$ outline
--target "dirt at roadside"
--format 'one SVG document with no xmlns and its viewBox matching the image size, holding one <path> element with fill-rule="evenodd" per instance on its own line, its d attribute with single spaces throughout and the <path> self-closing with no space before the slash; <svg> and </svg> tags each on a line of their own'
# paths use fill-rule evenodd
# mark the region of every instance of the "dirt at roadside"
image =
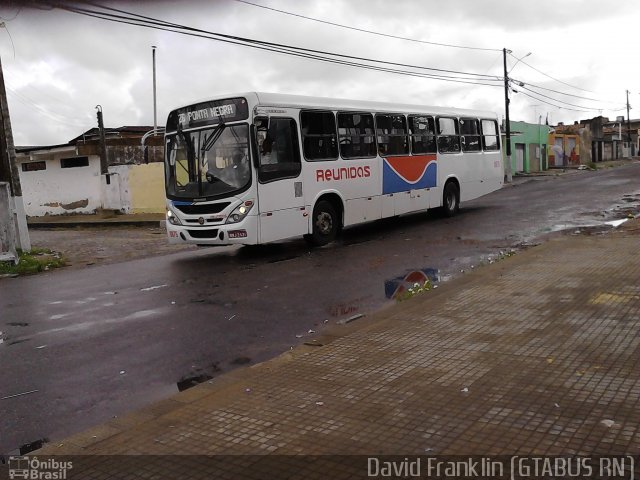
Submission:
<svg viewBox="0 0 640 480">
<path fill-rule="evenodd" d="M 47 248 L 61 253 L 66 259 L 68 264 L 67 268 L 75 268 L 98 264 L 117 263 L 129 260 L 173 253 L 198 248 L 191 245 L 169 245 L 164 231 L 158 227 L 140 226 L 130 226 L 86 227 L 78 227 L 41 229 L 29 229 L 31 242 L 33 247 Z"/>
</svg>

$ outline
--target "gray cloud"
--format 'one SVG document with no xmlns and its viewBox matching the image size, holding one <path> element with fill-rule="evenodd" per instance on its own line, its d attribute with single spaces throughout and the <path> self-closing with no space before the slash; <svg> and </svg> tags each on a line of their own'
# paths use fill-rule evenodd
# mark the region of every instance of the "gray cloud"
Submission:
<svg viewBox="0 0 640 480">
<path fill-rule="evenodd" d="M 503 112 L 503 89 L 429 80 L 328 64 L 193 37 L 104 21 L 57 10 L 45 11 L 32 8 L 21 9 L 3 4 L 0 11 L 15 45 L 15 60 L 8 35 L 0 30 L 0 44 L 17 144 L 62 143 L 95 125 L 95 104 L 102 104 L 107 125 L 152 124 L 151 45 L 157 45 L 158 101 L 158 123 L 163 125 L 169 109 L 219 94 L 253 90 L 488 109 Z M 593 24 L 602 32 L 617 33 L 616 44 L 632 46 L 632 40 L 625 41 L 621 24 L 638 12 L 638 6 L 598 3 L 581 0 L 526 2 L 439 0 L 422 1 L 408 0 L 332 0 L 304 2 L 270 0 L 263 5 L 372 30 L 429 41 L 498 49 L 508 45 L 518 57 L 532 50 L 533 54 L 527 61 L 564 82 L 591 90 L 624 89 L 621 82 L 635 74 L 635 66 L 596 49 L 601 41 L 592 39 Z M 308 48 L 410 64 L 502 76 L 502 52 L 437 47 L 351 31 L 247 5 L 232 0 L 206 1 L 184 0 L 180 2 L 108 2 L 110 6 L 208 30 Z M 533 119 L 535 112 L 552 111 L 555 118 L 566 120 L 597 115 L 556 109 L 520 94 L 513 95 L 512 116 Z M 576 90 L 549 79 L 521 64 L 511 75 L 544 87 L 580 94 Z M 559 97 L 580 105 L 581 100 Z M 510 67 L 516 62 L 509 57 Z"/>
</svg>

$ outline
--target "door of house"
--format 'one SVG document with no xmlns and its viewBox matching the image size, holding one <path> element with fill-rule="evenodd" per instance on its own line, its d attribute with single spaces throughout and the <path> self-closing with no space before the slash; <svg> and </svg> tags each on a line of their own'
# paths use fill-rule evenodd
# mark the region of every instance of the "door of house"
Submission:
<svg viewBox="0 0 640 480">
<path fill-rule="evenodd" d="M 523 172 L 524 170 L 525 145 L 523 144 L 517 144 L 515 145 L 516 149 L 516 164 L 515 171 L 518 172 Z"/>
<path fill-rule="evenodd" d="M 566 154 L 569 159 L 569 164 L 579 164 L 579 158 L 577 152 L 576 139 L 570 136 L 567 140 L 567 145 Z"/>
<path fill-rule="evenodd" d="M 564 158 L 565 153 L 564 152 L 564 142 L 563 137 L 556 137 L 554 141 L 553 151 L 554 153 L 554 166 L 561 166 L 565 165 Z"/>
<path fill-rule="evenodd" d="M 529 172 L 536 172 L 540 171 L 540 146 L 537 144 L 529 144 Z"/>
</svg>

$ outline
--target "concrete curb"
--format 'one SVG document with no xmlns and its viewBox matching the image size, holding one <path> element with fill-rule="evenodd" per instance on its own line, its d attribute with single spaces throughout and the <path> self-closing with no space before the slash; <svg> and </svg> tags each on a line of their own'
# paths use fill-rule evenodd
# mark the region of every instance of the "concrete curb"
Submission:
<svg viewBox="0 0 640 480">
<path fill-rule="evenodd" d="M 114 221 L 104 220 L 89 220 L 85 221 L 80 221 L 50 222 L 42 221 L 28 222 L 28 227 L 35 229 L 46 229 L 81 228 L 104 227 L 110 227 L 115 228 L 123 226 L 156 227 L 164 229 L 166 224 L 166 220 L 118 220 Z"/>
</svg>

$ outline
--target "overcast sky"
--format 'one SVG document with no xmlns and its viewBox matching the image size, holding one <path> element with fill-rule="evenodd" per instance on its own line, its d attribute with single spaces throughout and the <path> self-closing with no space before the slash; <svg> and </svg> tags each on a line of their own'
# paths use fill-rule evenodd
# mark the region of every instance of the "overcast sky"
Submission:
<svg viewBox="0 0 640 480">
<path fill-rule="evenodd" d="M 640 2 L 604 2 L 600 0 L 540 0 L 528 2 L 497 0 L 247 0 L 262 6 L 366 30 L 424 41 L 477 48 L 454 48 L 407 41 L 341 28 L 231 0 L 116 2 L 95 0 L 101 4 L 205 30 L 336 53 L 426 67 L 503 77 L 502 47 L 507 47 L 517 58 L 532 53 L 516 65 L 516 57 L 508 56 L 509 75 L 537 93 L 514 84 L 517 93 L 512 93 L 511 119 L 536 123 L 548 115 L 550 123 L 570 122 L 603 114 L 611 119 L 626 114 L 626 89 L 631 105 L 640 104 L 640 63 L 637 52 L 637 32 L 640 25 Z M 157 45 L 157 84 L 158 124 L 163 126 L 170 109 L 212 96 L 255 90 L 260 91 L 486 109 L 505 115 L 503 86 L 472 85 L 368 70 L 293 57 L 215 41 L 97 19 L 57 9 L 29 8 L 22 1 L 2 4 L 0 11 L 4 28 L 0 29 L 0 49 L 16 146 L 63 144 L 96 125 L 95 105 L 102 105 L 106 127 L 153 124 L 152 45 Z"/>
</svg>

